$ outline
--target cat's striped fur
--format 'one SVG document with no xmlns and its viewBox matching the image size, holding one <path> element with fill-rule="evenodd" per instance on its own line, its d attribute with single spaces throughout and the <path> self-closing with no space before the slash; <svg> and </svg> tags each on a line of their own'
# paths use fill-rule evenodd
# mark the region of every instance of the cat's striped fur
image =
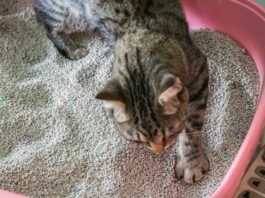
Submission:
<svg viewBox="0 0 265 198">
<path fill-rule="evenodd" d="M 35 7 L 36 15 L 39 22 L 43 24 L 47 31 L 47 35 L 62 54 L 71 59 L 79 59 L 87 54 L 87 50 L 74 43 L 69 37 L 67 32 L 84 31 L 89 31 L 97 28 L 115 50 L 115 60 L 112 78 L 101 92 L 97 94 L 96 98 L 102 100 L 111 113 L 119 131 L 126 139 L 144 144 L 156 152 L 160 153 L 170 146 L 176 138 L 178 142 L 178 153 L 176 171 L 178 177 L 184 177 L 185 182 L 194 183 L 202 178 L 204 171 L 208 170 L 209 164 L 201 145 L 200 132 L 202 128 L 208 93 L 208 70 L 206 58 L 193 43 L 190 38 L 187 24 L 179 1 L 174 0 L 65 0 L 37 0 Z"/>
</svg>

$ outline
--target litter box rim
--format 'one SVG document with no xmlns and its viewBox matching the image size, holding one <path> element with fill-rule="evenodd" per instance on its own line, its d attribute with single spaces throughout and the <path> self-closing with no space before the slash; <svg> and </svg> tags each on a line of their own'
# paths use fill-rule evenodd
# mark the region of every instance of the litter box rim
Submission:
<svg viewBox="0 0 265 198">
<path fill-rule="evenodd" d="M 265 85 L 264 81 L 265 69 L 265 54 L 261 54 L 265 52 L 265 27 L 265 14 L 265 9 L 260 6 L 253 0 L 182 0 L 183 7 L 191 30 L 206 28 L 224 33 L 229 36 L 245 49 L 247 53 L 251 56 L 258 70 L 260 83 L 260 91 L 259 98 L 255 113 L 249 129 L 239 150 L 232 164 L 220 185 L 210 198 L 233 198 L 251 159 L 258 145 L 265 126 Z"/>
</svg>

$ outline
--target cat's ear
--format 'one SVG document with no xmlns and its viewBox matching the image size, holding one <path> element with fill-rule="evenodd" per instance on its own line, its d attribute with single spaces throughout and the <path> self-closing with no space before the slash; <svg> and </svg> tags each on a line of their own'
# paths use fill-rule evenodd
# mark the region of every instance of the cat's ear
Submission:
<svg viewBox="0 0 265 198">
<path fill-rule="evenodd" d="M 164 114 L 170 115 L 176 113 L 177 111 L 177 107 L 179 106 L 180 102 L 178 98 L 179 93 L 182 91 L 183 87 L 181 82 L 180 79 L 172 74 L 165 74 L 162 78 L 159 85 L 159 91 L 158 102 L 163 108 Z"/>
<path fill-rule="evenodd" d="M 128 114 L 126 112 L 125 99 L 124 95 L 123 90 L 119 81 L 115 78 L 114 78 L 107 82 L 107 83 L 103 89 L 96 95 L 96 99 L 102 100 L 104 105 L 106 109 L 113 112 L 113 115 L 116 120 L 121 123 L 127 121 L 129 118 Z"/>
</svg>

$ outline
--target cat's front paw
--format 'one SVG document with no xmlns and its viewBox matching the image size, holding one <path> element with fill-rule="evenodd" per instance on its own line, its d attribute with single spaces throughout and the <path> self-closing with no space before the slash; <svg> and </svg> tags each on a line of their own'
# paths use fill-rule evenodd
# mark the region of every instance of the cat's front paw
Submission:
<svg viewBox="0 0 265 198">
<path fill-rule="evenodd" d="M 187 183 L 192 184 L 202 179 L 204 174 L 208 171 L 209 167 L 209 161 L 205 153 L 204 152 L 200 152 L 200 154 L 195 156 L 192 156 L 188 157 L 188 156 L 178 159 L 177 163 L 176 164 L 175 171 L 177 179 L 182 179 Z"/>
<path fill-rule="evenodd" d="M 69 53 L 68 57 L 72 60 L 78 60 L 84 57 L 88 54 L 88 50 L 85 48 L 79 48 L 77 49 L 73 52 Z"/>
</svg>

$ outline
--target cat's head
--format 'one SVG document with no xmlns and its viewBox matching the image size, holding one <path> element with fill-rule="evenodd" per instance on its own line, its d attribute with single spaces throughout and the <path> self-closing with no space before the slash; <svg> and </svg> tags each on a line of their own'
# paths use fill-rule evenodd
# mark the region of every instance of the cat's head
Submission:
<svg viewBox="0 0 265 198">
<path fill-rule="evenodd" d="M 161 153 L 170 146 L 171 146 L 178 134 L 182 131 L 186 117 L 186 110 L 188 102 L 188 92 L 186 87 L 182 83 L 179 77 L 171 73 L 167 73 L 157 78 L 158 82 L 153 81 L 155 86 L 149 86 L 146 81 L 146 85 L 142 84 L 140 76 L 134 77 L 139 80 L 138 82 L 131 79 L 123 79 L 123 77 L 114 77 L 107 83 L 104 89 L 97 94 L 96 98 L 102 100 L 105 107 L 110 111 L 114 121 L 121 135 L 128 140 L 144 144 L 156 153 Z"/>
<path fill-rule="evenodd" d="M 161 153 L 173 143 L 179 133 L 183 130 L 185 120 L 189 97 L 188 89 L 185 85 L 187 80 L 187 58 L 182 48 L 175 39 L 170 39 L 166 36 L 161 36 L 161 34 L 151 34 L 147 31 L 138 31 L 135 33 L 126 35 L 117 42 L 116 49 L 113 76 L 103 89 L 97 94 L 96 98 L 102 100 L 106 108 L 110 111 L 114 121 L 120 133 L 128 140 L 141 143 L 152 149 L 155 153 Z"/>
</svg>

